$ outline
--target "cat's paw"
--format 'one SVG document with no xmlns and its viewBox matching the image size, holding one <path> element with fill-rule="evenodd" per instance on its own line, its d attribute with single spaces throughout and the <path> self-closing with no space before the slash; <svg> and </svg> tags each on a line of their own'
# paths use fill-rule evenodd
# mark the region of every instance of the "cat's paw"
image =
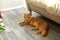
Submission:
<svg viewBox="0 0 60 40">
<path fill-rule="evenodd" d="M 23 23 L 19 23 L 20 26 L 24 26 L 24 24 Z"/>
<path fill-rule="evenodd" d="M 41 32 L 40 28 L 37 32 L 37 34 L 38 36 Z"/>
<path fill-rule="evenodd" d="M 40 35 L 41 32 L 40 33 L 38 30 L 37 35 Z"/>
</svg>

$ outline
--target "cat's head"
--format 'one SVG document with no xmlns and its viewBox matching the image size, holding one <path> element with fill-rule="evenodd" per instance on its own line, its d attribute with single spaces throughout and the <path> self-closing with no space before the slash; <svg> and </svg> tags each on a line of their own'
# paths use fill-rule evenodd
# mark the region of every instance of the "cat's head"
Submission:
<svg viewBox="0 0 60 40">
<path fill-rule="evenodd" d="M 30 20 L 31 19 L 31 15 L 29 14 L 24 14 L 24 19 L 26 20 Z"/>
</svg>

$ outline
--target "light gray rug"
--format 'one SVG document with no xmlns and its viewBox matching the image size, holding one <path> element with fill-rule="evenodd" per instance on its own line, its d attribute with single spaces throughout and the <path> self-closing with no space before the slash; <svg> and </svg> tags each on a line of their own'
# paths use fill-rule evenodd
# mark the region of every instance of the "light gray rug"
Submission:
<svg viewBox="0 0 60 40">
<path fill-rule="evenodd" d="M 55 22 L 49 20 L 45 18 L 34 12 L 32 12 L 32 16 L 34 17 L 38 17 L 43 19 L 49 24 L 50 30 L 49 28 L 49 32 L 47 36 L 48 37 L 42 37 L 40 33 L 40 35 L 35 34 L 38 32 L 30 30 L 33 29 L 31 28 L 33 27 L 28 25 L 23 27 L 19 26 L 19 22 L 23 21 L 23 14 L 28 11 L 28 10 L 23 7 L 21 8 L 16 9 L 5 11 L 3 12 L 4 16 L 4 17 L 3 21 L 4 19 L 3 23 L 4 22 L 6 27 L 6 31 L 2 32 L 0 32 L 0 40 L 60 40 L 60 25 L 55 23 Z"/>
</svg>

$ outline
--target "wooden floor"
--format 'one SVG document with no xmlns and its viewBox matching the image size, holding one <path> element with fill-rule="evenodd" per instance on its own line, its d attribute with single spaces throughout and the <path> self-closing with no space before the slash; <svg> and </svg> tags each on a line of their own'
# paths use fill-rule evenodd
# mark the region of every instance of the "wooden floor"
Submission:
<svg viewBox="0 0 60 40">
<path fill-rule="evenodd" d="M 32 26 L 26 25 L 28 26 L 22 26 L 24 27 L 19 26 L 19 22 L 23 21 L 23 14 L 28 11 L 23 7 L 24 8 L 20 8 L 6 11 L 3 12 L 4 16 L 3 22 L 4 22 L 6 27 L 6 31 L 2 32 L 0 32 L 0 40 L 60 40 L 60 25 L 52 21 L 41 16 L 34 12 L 32 12 L 33 16 L 34 17 L 38 17 L 44 19 L 49 25 L 49 29 L 50 27 L 48 35 L 46 36 L 48 37 L 42 37 L 41 34 L 37 35 L 36 33 L 38 32 L 30 30 L 32 29 Z"/>
</svg>

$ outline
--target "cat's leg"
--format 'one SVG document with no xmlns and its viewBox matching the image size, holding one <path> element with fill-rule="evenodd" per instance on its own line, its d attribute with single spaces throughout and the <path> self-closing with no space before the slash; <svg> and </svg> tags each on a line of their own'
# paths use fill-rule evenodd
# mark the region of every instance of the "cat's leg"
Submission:
<svg viewBox="0 0 60 40">
<path fill-rule="evenodd" d="M 21 22 L 18 24 L 22 26 L 26 25 L 26 22 L 25 21 Z"/>
<path fill-rule="evenodd" d="M 42 36 L 47 36 L 49 28 L 47 27 L 48 28 L 43 28 L 42 32 Z"/>
<path fill-rule="evenodd" d="M 46 24 L 45 24 L 42 31 L 42 36 L 46 36 L 48 33 L 49 28 L 47 24 L 47 27 Z"/>
<path fill-rule="evenodd" d="M 41 36 L 45 36 L 43 37 L 47 36 L 48 32 L 49 31 L 43 30 L 41 34 L 43 35 Z"/>
<path fill-rule="evenodd" d="M 39 34 L 43 31 L 42 30 L 40 27 L 37 33 L 38 34 Z"/>
</svg>

